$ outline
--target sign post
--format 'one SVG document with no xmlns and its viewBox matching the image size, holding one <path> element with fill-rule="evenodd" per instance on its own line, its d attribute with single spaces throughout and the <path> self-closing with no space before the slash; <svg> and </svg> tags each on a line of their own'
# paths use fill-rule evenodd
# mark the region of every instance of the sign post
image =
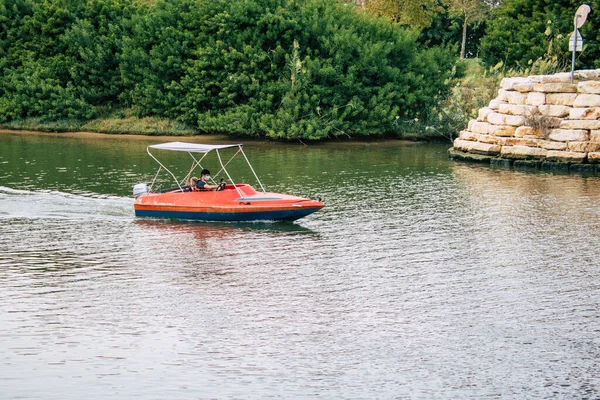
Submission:
<svg viewBox="0 0 600 400">
<path fill-rule="evenodd" d="M 584 24 L 591 9 L 589 5 L 583 4 L 578 9 L 575 15 L 574 20 L 574 31 L 570 38 L 569 43 L 569 50 L 573 52 L 572 57 L 571 82 L 572 84 L 574 81 L 574 75 L 576 56 L 576 51 L 583 51 L 583 39 L 578 29 Z"/>
</svg>

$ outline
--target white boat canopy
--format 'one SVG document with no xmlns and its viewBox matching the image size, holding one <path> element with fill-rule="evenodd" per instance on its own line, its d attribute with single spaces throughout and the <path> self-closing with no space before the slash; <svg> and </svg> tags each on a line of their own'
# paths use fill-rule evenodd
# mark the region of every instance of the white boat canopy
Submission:
<svg viewBox="0 0 600 400">
<path fill-rule="evenodd" d="M 236 147 L 241 147 L 241 144 L 215 145 L 200 144 L 181 142 L 169 142 L 147 146 L 149 147 L 163 150 L 182 151 L 200 153 L 207 153 L 213 150 Z"/>
<path fill-rule="evenodd" d="M 237 186 L 234 182 L 226 168 L 227 164 L 239 153 L 241 152 L 250 169 L 254 175 L 264 193 L 265 189 L 245 154 L 243 150 L 243 144 L 212 145 L 181 142 L 169 142 L 164 143 L 151 145 L 147 146 L 147 152 L 160 166 L 150 186 L 152 189 L 162 168 L 170 174 L 178 185 L 179 189 L 183 191 L 182 187 L 190 178 L 194 169 L 198 167 L 203 168 L 201 162 L 207 155 L 211 151 L 215 150 L 218 158 L 221 169 L 217 174 L 224 172 L 227 176 L 229 180 L 242 197 L 244 196 L 239 190 Z M 150 148 L 156 149 L 187 152 L 191 156 L 194 161 L 190 170 L 183 180 L 179 181 L 174 174 L 153 155 L 150 152 Z M 238 151 L 231 157 L 227 163 L 223 163 L 219 150 L 228 148 L 238 148 Z M 202 153 L 203 155 L 198 159 L 191 153 Z M 211 177 L 210 180 L 215 183 Z"/>
</svg>

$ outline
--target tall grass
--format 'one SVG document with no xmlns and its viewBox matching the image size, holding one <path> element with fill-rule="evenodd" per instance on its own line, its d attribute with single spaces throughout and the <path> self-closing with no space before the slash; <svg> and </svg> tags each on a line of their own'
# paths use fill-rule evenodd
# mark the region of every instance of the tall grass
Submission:
<svg viewBox="0 0 600 400">
<path fill-rule="evenodd" d="M 547 55 L 537 60 L 530 62 L 527 67 L 508 68 L 501 62 L 490 68 L 485 68 L 478 59 L 470 59 L 464 60 L 466 71 L 463 78 L 453 78 L 451 93 L 441 100 L 438 104 L 429 114 L 429 118 L 417 128 L 422 130 L 424 136 L 431 137 L 445 138 L 451 141 L 456 137 L 461 130 L 465 129 L 470 119 L 476 118 L 479 109 L 487 106 L 497 95 L 501 80 L 506 77 L 554 74 L 558 72 L 566 71 L 569 67 L 555 55 Z"/>
<path fill-rule="evenodd" d="M 169 136 L 190 136 L 197 133 L 196 129 L 180 122 L 164 118 L 150 117 L 146 117 L 140 118 L 132 114 L 132 110 L 121 110 L 113 111 L 99 110 L 99 114 L 105 114 L 100 117 L 89 121 L 67 120 L 50 121 L 39 118 L 29 118 L 7 122 L 0 124 L 0 128 L 23 130 L 30 130 L 46 132 L 76 132 L 80 131 L 115 134 L 135 134 Z"/>
</svg>

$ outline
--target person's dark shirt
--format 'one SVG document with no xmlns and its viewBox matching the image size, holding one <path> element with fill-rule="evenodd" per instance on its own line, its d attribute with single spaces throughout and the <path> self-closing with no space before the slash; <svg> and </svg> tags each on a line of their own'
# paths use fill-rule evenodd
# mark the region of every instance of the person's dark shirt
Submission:
<svg viewBox="0 0 600 400">
<path fill-rule="evenodd" d="M 196 188 L 199 189 L 204 190 L 207 183 L 206 181 L 202 180 L 198 180 L 196 184 Z"/>
</svg>

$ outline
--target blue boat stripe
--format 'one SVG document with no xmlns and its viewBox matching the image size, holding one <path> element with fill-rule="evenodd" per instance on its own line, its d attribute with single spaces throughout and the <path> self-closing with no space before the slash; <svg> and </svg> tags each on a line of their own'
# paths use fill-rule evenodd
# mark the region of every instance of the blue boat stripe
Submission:
<svg viewBox="0 0 600 400">
<path fill-rule="evenodd" d="M 135 210 L 136 217 L 170 218 L 185 219 L 191 219 L 211 221 L 254 221 L 258 220 L 269 221 L 292 221 L 301 218 L 318 210 L 320 208 L 311 208 L 306 207 L 292 210 L 267 211 L 249 212 L 189 212 L 175 211 L 153 210 Z"/>
</svg>

